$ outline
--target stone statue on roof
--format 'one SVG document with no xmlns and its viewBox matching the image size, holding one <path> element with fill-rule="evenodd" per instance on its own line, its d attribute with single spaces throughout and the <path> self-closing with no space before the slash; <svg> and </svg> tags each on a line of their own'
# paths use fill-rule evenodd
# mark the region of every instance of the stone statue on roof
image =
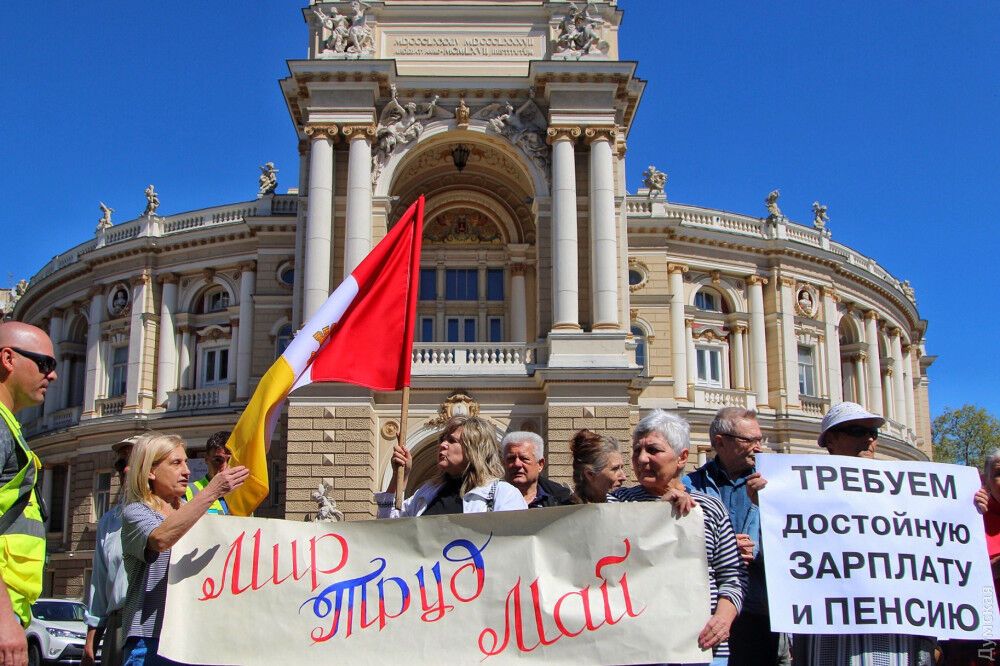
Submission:
<svg viewBox="0 0 1000 666">
<path fill-rule="evenodd" d="M 643 172 L 643 183 L 648 190 L 648 196 L 651 198 L 659 194 L 664 194 L 665 185 L 668 179 L 668 174 L 659 170 L 654 165 L 649 165 L 647 169 Z"/>
<path fill-rule="evenodd" d="M 588 3 L 584 9 L 580 10 L 575 3 L 569 2 L 569 11 L 560 22 L 553 52 L 556 55 L 576 56 L 587 55 L 594 49 L 599 49 L 603 46 L 596 28 L 606 23 L 598 14 L 596 8 L 592 3 Z"/>
<path fill-rule="evenodd" d="M 259 196 L 274 194 L 277 186 L 277 175 L 278 171 L 275 167 L 274 163 L 270 161 L 259 167 L 261 174 L 258 179 L 259 183 Z"/>
<path fill-rule="evenodd" d="M 155 191 L 154 185 L 150 184 L 144 191 L 147 202 L 146 208 L 143 213 L 143 216 L 154 216 L 160 204 L 158 195 Z"/>
<path fill-rule="evenodd" d="M 826 224 L 829 220 L 828 214 L 827 213 L 828 207 L 819 203 L 818 201 L 814 201 L 812 205 L 812 210 L 814 215 L 813 222 L 814 228 L 821 231 L 825 230 Z"/>
<path fill-rule="evenodd" d="M 768 213 L 768 221 L 776 222 L 784 217 L 778 205 L 778 200 L 780 196 L 780 192 L 778 189 L 774 189 L 766 197 L 765 202 Z"/>
<path fill-rule="evenodd" d="M 111 217 L 114 210 L 106 205 L 104 202 L 99 202 L 99 206 L 102 214 L 97 226 L 97 230 L 104 230 L 112 227 L 113 223 Z"/>
</svg>

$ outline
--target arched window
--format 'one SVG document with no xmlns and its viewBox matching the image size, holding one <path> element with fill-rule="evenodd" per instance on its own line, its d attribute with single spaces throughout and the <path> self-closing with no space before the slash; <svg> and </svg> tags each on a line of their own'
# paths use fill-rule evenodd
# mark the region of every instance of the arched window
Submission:
<svg viewBox="0 0 1000 666">
<path fill-rule="evenodd" d="M 201 313 L 211 313 L 220 312 L 225 310 L 230 306 L 229 294 L 221 287 L 217 286 L 207 290 L 202 296 L 200 309 Z"/>
<path fill-rule="evenodd" d="M 725 300 L 720 292 L 710 288 L 702 287 L 695 295 L 695 306 L 698 310 L 706 312 L 724 313 L 728 313 L 729 309 Z"/>
<path fill-rule="evenodd" d="M 291 324 L 289 323 L 282 326 L 278 331 L 275 340 L 275 358 L 281 356 L 290 343 L 293 337 L 293 332 Z"/>
</svg>

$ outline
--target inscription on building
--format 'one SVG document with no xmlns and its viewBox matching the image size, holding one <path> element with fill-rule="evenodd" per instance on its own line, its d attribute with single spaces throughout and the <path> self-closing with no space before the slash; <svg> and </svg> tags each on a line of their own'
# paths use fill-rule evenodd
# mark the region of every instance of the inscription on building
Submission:
<svg viewBox="0 0 1000 666">
<path fill-rule="evenodd" d="M 478 57 L 537 57 L 541 55 L 542 40 L 541 36 L 484 35 L 407 35 L 389 37 L 391 53 L 395 57 L 414 56 L 455 56 Z"/>
</svg>

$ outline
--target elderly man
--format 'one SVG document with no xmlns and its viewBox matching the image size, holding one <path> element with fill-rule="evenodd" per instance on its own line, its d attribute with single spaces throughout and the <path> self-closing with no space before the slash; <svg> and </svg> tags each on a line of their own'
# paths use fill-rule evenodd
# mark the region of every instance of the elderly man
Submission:
<svg viewBox="0 0 1000 666">
<path fill-rule="evenodd" d="M 35 488 L 40 461 L 28 447 L 14 415 L 17 411 L 43 403 L 49 384 L 57 379 L 52 342 L 43 330 L 17 321 L 0 324 L 0 413 L 3 423 L 0 428 L 0 541 L 0 617 L 0 664 L 27 664 L 27 645 L 23 626 L 27 626 L 31 618 L 30 606 L 41 594 L 43 565 L 45 558 L 45 532 L 43 519 Z"/>
<path fill-rule="evenodd" d="M 709 428 L 710 442 L 717 456 L 684 478 L 685 487 L 719 498 L 726 508 L 736 534 L 741 556 L 748 567 L 749 583 L 741 612 L 732 625 L 729 643 L 731 665 L 774 665 L 788 662 L 788 642 L 782 634 L 771 632 L 767 604 L 767 593 L 761 548 L 759 511 L 749 491 L 758 477 L 755 473 L 755 457 L 766 444 L 755 411 L 737 407 L 727 407 L 719 410 Z"/>
<path fill-rule="evenodd" d="M 119 501 L 101 516 L 97 526 L 88 610 L 85 615 L 88 631 L 81 664 L 85 666 L 95 664 L 97 647 L 104 637 L 101 664 L 116 665 L 121 662 L 120 646 L 125 642 L 120 635 L 121 625 L 120 613 L 128 590 L 128 583 L 124 565 L 121 539 L 122 521 L 122 500 L 125 496 L 124 481 L 131 451 L 139 436 L 135 435 L 115 443 L 112 447 L 116 458 L 114 466 L 119 482 Z"/>
<path fill-rule="evenodd" d="M 519 431 L 506 434 L 501 443 L 501 451 L 506 472 L 506 481 L 517 488 L 522 494 L 529 508 L 556 506 L 570 503 L 571 492 L 569 488 L 541 476 L 545 464 L 544 455 L 544 442 L 540 436 L 532 432 Z"/>
<path fill-rule="evenodd" d="M 207 469 L 206 476 L 190 483 L 185 492 L 185 502 L 189 501 L 210 482 L 216 474 L 227 469 L 232 454 L 227 445 L 231 431 L 217 431 L 207 440 L 205 454 Z M 225 499 L 221 497 L 215 500 L 207 512 L 209 514 L 229 515 L 230 511 Z"/>
</svg>

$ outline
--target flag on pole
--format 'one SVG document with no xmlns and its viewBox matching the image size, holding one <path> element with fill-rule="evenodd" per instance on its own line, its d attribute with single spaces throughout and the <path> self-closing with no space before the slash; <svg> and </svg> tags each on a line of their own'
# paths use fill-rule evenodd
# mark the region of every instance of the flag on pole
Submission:
<svg viewBox="0 0 1000 666">
<path fill-rule="evenodd" d="M 284 400 L 290 391 L 314 382 L 335 381 L 351 383 L 382 391 L 398 390 L 410 384 L 413 331 L 417 297 L 424 204 L 424 197 L 420 196 L 386 235 L 306 323 L 263 377 L 237 423 L 228 441 L 233 465 L 246 465 L 251 474 L 243 485 L 225 498 L 234 515 L 250 515 L 267 495 L 269 486 L 266 453 Z"/>
</svg>

